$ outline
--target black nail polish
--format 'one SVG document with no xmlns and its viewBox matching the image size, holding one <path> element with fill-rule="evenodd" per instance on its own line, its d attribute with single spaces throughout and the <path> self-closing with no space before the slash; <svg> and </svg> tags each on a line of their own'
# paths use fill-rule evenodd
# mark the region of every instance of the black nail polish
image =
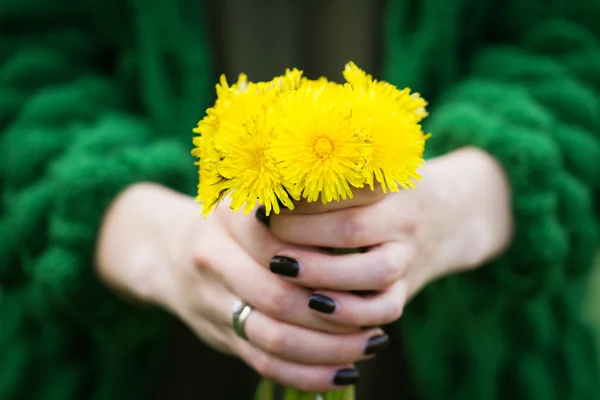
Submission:
<svg viewBox="0 0 600 400">
<path fill-rule="evenodd" d="M 382 353 L 388 348 L 389 344 L 389 336 L 386 334 L 382 334 L 370 338 L 367 342 L 364 352 L 365 355 L 377 355 Z"/>
<path fill-rule="evenodd" d="M 260 206 L 257 210 L 255 214 L 255 216 L 259 222 L 263 224 L 268 228 L 270 225 L 270 220 L 269 216 L 266 215 L 266 210 L 265 206 Z"/>
<path fill-rule="evenodd" d="M 274 256 L 270 262 L 270 268 L 271 272 L 284 276 L 291 277 L 297 277 L 299 272 L 299 265 L 298 261 L 290 257 L 282 256 Z"/>
<path fill-rule="evenodd" d="M 333 379 L 333 384 L 337 386 L 343 386 L 356 384 L 358 382 L 359 374 L 358 370 L 348 368 L 350 369 L 342 369 L 337 371 Z"/>
<path fill-rule="evenodd" d="M 318 294 L 313 294 L 310 299 L 308 306 L 312 309 L 327 314 L 332 314 L 334 311 L 336 306 L 334 300 L 326 296 Z"/>
</svg>

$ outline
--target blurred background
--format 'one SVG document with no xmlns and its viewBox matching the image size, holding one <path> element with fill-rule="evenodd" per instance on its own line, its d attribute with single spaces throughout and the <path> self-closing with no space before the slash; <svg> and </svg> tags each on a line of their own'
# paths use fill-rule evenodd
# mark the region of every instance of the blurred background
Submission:
<svg viewBox="0 0 600 400">
<path fill-rule="evenodd" d="M 309 78 L 324 76 L 334 81 L 340 79 L 343 66 L 349 61 L 353 61 L 360 67 L 372 74 L 377 75 L 381 53 L 381 41 L 384 0 L 365 1 L 361 0 L 288 0 L 284 1 L 272 0 L 221 0 L 208 2 L 210 7 L 214 46 L 218 57 L 216 70 L 225 73 L 231 82 L 241 71 L 248 74 L 250 80 L 268 80 L 291 67 L 302 69 Z"/>
</svg>

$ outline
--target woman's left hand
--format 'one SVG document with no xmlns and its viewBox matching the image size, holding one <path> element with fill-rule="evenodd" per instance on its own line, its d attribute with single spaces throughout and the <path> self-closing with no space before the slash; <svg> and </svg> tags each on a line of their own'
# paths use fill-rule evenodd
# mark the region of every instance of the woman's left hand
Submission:
<svg viewBox="0 0 600 400">
<path fill-rule="evenodd" d="M 319 203 L 302 203 L 292 212 L 272 216 L 270 220 L 271 232 L 280 239 L 295 246 L 278 253 L 271 262 L 271 271 L 302 286 L 316 289 L 308 305 L 324 317 L 340 324 L 352 326 L 376 326 L 393 322 L 401 316 L 405 303 L 428 283 L 442 276 L 475 268 L 502 252 L 511 241 L 512 217 L 509 188 L 500 165 L 488 154 L 474 148 L 465 148 L 427 162 L 421 172 L 422 178 L 415 189 L 386 194 L 368 189 L 357 190 L 352 200 L 323 205 Z M 366 248 L 367 252 L 343 255 L 334 255 L 298 249 L 297 245 L 347 249 Z M 356 296 L 366 292 L 371 295 Z"/>
</svg>

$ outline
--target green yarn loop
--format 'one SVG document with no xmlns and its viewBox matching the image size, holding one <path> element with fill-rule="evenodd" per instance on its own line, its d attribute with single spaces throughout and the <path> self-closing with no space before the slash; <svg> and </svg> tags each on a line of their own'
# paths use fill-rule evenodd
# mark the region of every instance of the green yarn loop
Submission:
<svg viewBox="0 0 600 400">
<path fill-rule="evenodd" d="M 464 146 L 476 146 L 489 152 L 504 168 L 513 193 L 515 232 L 511 246 L 500 258 L 473 272 L 444 278 L 428 286 L 407 308 L 399 324 L 414 379 L 422 397 L 428 399 L 580 399 L 595 398 L 600 391 L 597 345 L 582 316 L 587 290 L 584 286 L 599 245 L 600 132 L 599 119 L 600 83 L 599 32 L 593 18 L 600 18 L 600 9 L 587 0 L 576 3 L 535 0 L 511 0 L 498 5 L 490 1 L 458 0 L 448 3 L 426 0 L 420 4 L 438 4 L 439 10 L 421 15 L 419 28 L 409 36 L 386 38 L 386 75 L 398 85 L 424 83 L 425 98 L 431 99 L 430 116 L 424 128 L 433 133 L 426 150 L 430 158 Z M 449 61 L 438 56 L 438 49 L 449 45 L 454 47 L 453 82 L 428 95 L 427 91 L 438 80 L 427 67 L 408 77 L 401 59 L 430 54 L 429 59 L 443 68 Z M 427 43 L 423 37 L 435 31 L 467 31 L 472 22 L 471 8 L 490 10 L 478 23 L 480 30 L 470 36 L 460 36 L 459 48 L 455 39 L 438 39 Z M 387 31 L 397 34 L 413 15 L 401 10 L 398 1 L 388 8 Z M 463 10 L 460 18 L 447 18 L 442 9 L 455 10 L 458 3 Z M 479 45 L 483 40 L 491 43 L 483 48 Z"/>
</svg>

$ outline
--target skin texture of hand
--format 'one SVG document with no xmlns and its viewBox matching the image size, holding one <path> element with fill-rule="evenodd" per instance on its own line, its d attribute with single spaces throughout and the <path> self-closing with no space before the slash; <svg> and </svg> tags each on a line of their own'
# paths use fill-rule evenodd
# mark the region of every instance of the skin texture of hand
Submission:
<svg viewBox="0 0 600 400">
<path fill-rule="evenodd" d="M 361 326 L 378 326 L 398 319 L 406 301 L 427 283 L 444 275 L 474 268 L 502 251 L 510 241 L 511 221 L 508 189 L 501 169 L 489 156 L 477 150 L 467 149 L 430 161 L 422 171 L 423 178 L 416 189 L 381 196 L 367 190 L 357 191 L 354 200 L 326 205 L 301 203 L 294 212 L 271 217 L 269 229 L 253 217 L 231 212 L 224 204 L 206 220 L 198 215 L 198 206 L 191 198 L 152 184 L 138 184 L 126 190 L 115 200 L 105 216 L 97 247 L 96 263 L 99 277 L 118 294 L 136 301 L 158 305 L 178 316 L 208 345 L 225 353 L 237 355 L 262 375 L 286 385 L 309 391 L 333 390 L 336 373 L 373 354 L 371 343 L 382 343 L 379 328 L 360 330 Z M 246 300 L 254 309 L 246 321 L 247 341 L 240 339 L 232 330 L 232 304 L 238 299 Z M 340 256 L 317 250 L 316 247 L 369 248 L 365 253 Z M 348 291 L 377 291 L 373 296 L 358 296 Z"/>
<path fill-rule="evenodd" d="M 374 192 L 369 189 L 358 190 L 353 200 L 325 205 L 318 203 L 300 203 L 294 211 L 272 216 L 270 220 L 270 230 L 281 240 L 292 245 L 331 248 L 366 248 L 367 252 L 345 255 L 332 255 L 306 251 L 301 248 L 284 249 L 276 254 L 297 265 L 293 275 L 284 269 L 285 280 L 310 288 L 317 288 L 308 305 L 326 320 L 349 326 L 377 326 L 393 322 L 399 318 L 407 301 L 427 284 L 442 276 L 476 268 L 501 253 L 509 244 L 512 232 L 512 219 L 509 188 L 502 169 L 488 154 L 476 149 L 466 148 L 427 162 L 421 172 L 422 180 L 417 184 L 417 188 L 384 195 L 380 190 Z M 350 291 L 370 291 L 370 295 L 358 296 Z M 281 274 L 281 268 L 275 263 L 271 271 Z"/>
<path fill-rule="evenodd" d="M 199 214 L 199 208 L 193 199 L 153 184 L 138 184 L 123 191 L 106 213 L 97 246 L 96 263 L 98 276 L 117 293 L 134 301 L 158 305 L 178 316 L 208 345 L 222 352 L 237 355 L 262 375 L 287 385 L 307 391 L 325 391 L 335 388 L 334 379 L 339 370 L 352 369 L 355 362 L 373 354 L 373 343 L 381 343 L 382 331 L 377 328 L 362 330 L 325 320 L 307 307 L 312 290 L 287 282 L 268 270 L 269 261 L 273 255 L 284 250 L 299 249 L 277 240 L 266 227 L 253 217 L 233 212 L 223 205 L 205 221 Z M 232 329 L 232 305 L 238 298 L 247 301 L 254 309 L 246 321 L 245 330 L 249 340 L 240 339 Z"/>
</svg>

